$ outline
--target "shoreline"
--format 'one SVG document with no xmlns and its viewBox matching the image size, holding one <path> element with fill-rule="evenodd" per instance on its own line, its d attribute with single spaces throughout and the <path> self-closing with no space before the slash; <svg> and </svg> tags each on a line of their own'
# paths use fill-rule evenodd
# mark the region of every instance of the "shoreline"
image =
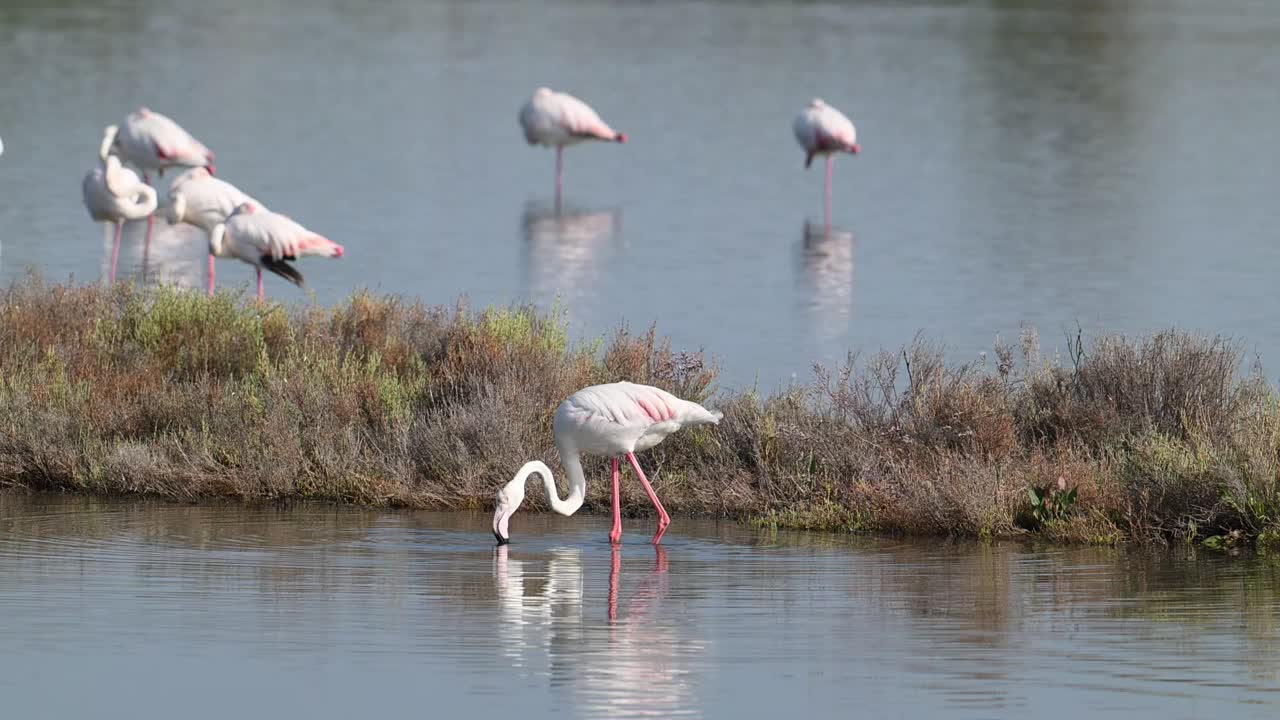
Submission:
<svg viewBox="0 0 1280 720">
<path fill-rule="evenodd" d="M 721 425 L 686 430 L 638 456 L 672 517 L 710 515 L 761 526 L 875 534 L 1045 540 L 1064 543 L 1189 542 L 1225 547 L 1280 544 L 1280 393 L 1259 375 L 1242 375 L 1239 345 L 1171 330 L 1140 339 L 1077 340 L 1066 359 L 1043 357 L 1033 334 L 1013 346 L 997 346 L 987 363 L 952 366 L 927 342 L 816 371 L 813 380 L 763 396 L 750 389 L 715 391 L 716 372 L 699 353 L 676 352 L 651 328 L 572 344 L 561 316 L 524 306 L 471 310 L 359 293 L 331 308 L 258 304 L 229 291 L 213 296 L 167 288 L 52 284 L 33 276 L 9 286 L 0 302 L 0 486 L 192 502 L 206 497 L 251 503 L 303 500 L 428 509 L 491 509 L 495 492 L 527 460 L 540 459 L 559 474 L 550 421 L 559 400 L 585 385 L 624 379 L 659 387 L 724 412 Z M 606 460 L 587 456 L 587 512 L 608 509 Z M 624 472 L 623 510 L 630 518 L 651 515 L 648 499 Z M 547 510 L 540 488 L 532 492 L 525 510 Z"/>
</svg>

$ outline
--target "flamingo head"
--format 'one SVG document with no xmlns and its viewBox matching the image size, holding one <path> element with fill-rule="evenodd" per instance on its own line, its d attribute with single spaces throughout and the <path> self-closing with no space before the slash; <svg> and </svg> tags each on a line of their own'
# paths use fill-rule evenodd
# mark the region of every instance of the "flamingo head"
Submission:
<svg viewBox="0 0 1280 720">
<path fill-rule="evenodd" d="M 210 176 L 214 176 L 216 172 L 216 168 L 211 162 L 202 168 L 207 171 Z"/>
<path fill-rule="evenodd" d="M 860 152 L 860 145 L 856 142 L 849 145 L 849 152 L 855 155 Z"/>
<path fill-rule="evenodd" d="M 333 247 L 331 254 L 331 257 L 335 258 L 339 258 L 343 256 L 345 252 L 343 246 L 335 243 L 334 242 Z"/>
<path fill-rule="evenodd" d="M 518 508 L 523 501 L 525 494 L 523 477 L 519 477 L 498 490 L 496 506 L 493 522 L 493 533 L 499 545 L 506 545 L 509 541 L 508 525 L 510 517 Z"/>
<path fill-rule="evenodd" d="M 628 139 L 627 134 L 622 132 L 618 132 L 615 137 L 615 141 L 619 143 L 626 143 Z"/>
<path fill-rule="evenodd" d="M 100 157 L 103 161 L 107 160 L 108 155 L 119 148 L 118 137 L 118 126 L 114 125 L 109 125 L 104 128 L 102 141 L 100 145 Z"/>
</svg>

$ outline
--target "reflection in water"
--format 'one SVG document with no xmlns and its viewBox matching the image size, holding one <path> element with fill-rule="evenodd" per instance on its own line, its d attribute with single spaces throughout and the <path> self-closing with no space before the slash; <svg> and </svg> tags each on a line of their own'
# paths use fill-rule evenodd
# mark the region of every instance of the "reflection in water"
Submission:
<svg viewBox="0 0 1280 720">
<path fill-rule="evenodd" d="M 607 602 L 607 627 L 602 629 L 594 613 L 584 613 L 584 575 L 581 550 L 552 548 L 543 575 L 540 562 L 509 559 L 509 545 L 495 547 L 493 564 L 500 616 L 498 636 L 511 671 L 535 674 L 546 656 L 552 687 L 566 687 L 589 717 L 700 717 L 695 702 L 691 665 L 705 652 L 705 646 L 682 635 L 660 613 L 669 588 L 668 563 L 664 548 L 654 545 L 655 557 L 651 568 L 630 592 L 623 589 L 621 547 L 611 546 Z"/>
<path fill-rule="evenodd" d="M 800 279 L 806 293 L 806 310 L 815 336 L 822 345 L 846 338 L 852 316 L 852 303 L 854 260 L 854 237 L 852 232 L 805 221 L 803 228 Z"/>
<path fill-rule="evenodd" d="M 163 284 L 186 288 L 205 288 L 207 237 L 201 230 L 188 225 L 170 225 L 161 218 L 156 218 L 149 253 L 144 257 L 145 220 L 126 223 L 122 232 L 118 271 L 118 279 L 151 284 Z M 114 227 L 108 224 L 103 244 L 103 252 L 100 268 L 101 277 L 105 280 L 109 273 Z"/>
<path fill-rule="evenodd" d="M 621 210 L 616 208 L 602 211 L 588 211 L 539 207 L 529 203 L 521 217 L 521 226 L 524 239 L 526 284 L 530 295 L 536 301 L 549 301 L 559 296 L 572 303 L 576 300 L 593 298 L 598 295 L 592 290 L 597 278 L 604 278 L 609 270 L 610 255 L 620 234 L 622 218 Z"/>
<path fill-rule="evenodd" d="M 493 549 L 487 514 L 382 512 L 308 505 L 290 507 L 190 506 L 0 492 L 0 690 L 6 717 L 86 717 L 103 707 L 128 704 L 134 717 L 226 718 L 241 714 L 248 697 L 262 712 L 310 719 L 390 715 L 427 702 L 432 717 L 809 717 L 813 716 L 1008 717 L 1030 710 L 1037 717 L 1183 717 L 1192 703 L 1196 717 L 1273 718 L 1280 699 L 1280 560 L 1263 556 L 1231 557 L 1199 550 L 1136 551 L 1093 547 L 1039 550 L 1023 545 L 884 540 L 757 530 L 687 518 L 661 548 L 600 543 L 610 518 L 529 515 L 519 545 Z M 192 692 L 213 683 L 245 692 L 208 694 L 193 708 Z M 138 677 L 149 678 L 147 693 L 135 692 Z"/>
</svg>

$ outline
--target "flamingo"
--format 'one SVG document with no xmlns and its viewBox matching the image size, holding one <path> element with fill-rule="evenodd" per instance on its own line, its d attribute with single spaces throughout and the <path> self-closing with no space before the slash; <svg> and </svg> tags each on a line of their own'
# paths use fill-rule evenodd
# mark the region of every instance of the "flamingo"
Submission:
<svg viewBox="0 0 1280 720">
<path fill-rule="evenodd" d="M 265 209 L 263 205 L 230 183 L 215 177 L 204 167 L 195 167 L 187 170 L 173 180 L 170 187 L 165 213 L 170 224 L 187 223 L 203 229 L 208 234 L 219 224 L 224 223 L 237 208 L 246 203 L 253 203 L 255 207 Z M 207 275 L 208 293 L 214 293 L 214 255 L 210 253 L 208 259 L 209 266 Z"/>
<path fill-rule="evenodd" d="M 535 472 L 542 477 L 549 502 L 555 512 L 567 516 L 577 511 L 585 500 L 586 482 L 578 452 L 611 455 L 613 525 L 608 539 L 615 545 L 622 539 L 619 486 L 620 456 L 625 455 L 658 513 L 658 529 L 651 542 L 658 544 L 671 521 L 633 454 L 655 446 L 671 434 L 685 427 L 719 423 L 723 413 L 708 410 L 699 404 L 681 399 L 659 388 L 627 382 L 588 386 L 572 394 L 558 406 L 553 423 L 556 447 L 569 478 L 569 495 L 564 499 L 559 498 L 552 472 L 541 461 L 531 461 L 523 465 L 515 477 L 498 492 L 492 530 L 500 546 L 509 542 L 508 525 L 510 517 L 524 500 L 526 479 Z"/>
<path fill-rule="evenodd" d="M 157 207 L 157 196 L 154 189 L 140 180 L 136 173 L 122 165 L 120 159 L 111 153 L 118 129 L 115 125 L 105 127 L 102 142 L 100 146 L 98 166 L 87 173 L 82 183 L 83 201 L 93 221 L 115 223 L 115 229 L 109 280 L 114 283 L 123 223 L 127 220 L 133 220 L 150 217 Z"/>
<path fill-rule="evenodd" d="M 566 93 L 554 91 L 546 87 L 539 87 L 521 109 L 519 119 L 528 145 L 554 146 L 556 150 L 556 204 L 559 205 L 562 186 L 563 148 L 587 140 L 599 140 L 611 142 L 625 143 L 628 136 L 624 133 L 615 131 L 601 119 L 594 109 L 581 100 Z"/>
<path fill-rule="evenodd" d="M 209 290 L 211 294 L 214 283 L 214 268 L 213 257 L 234 257 L 255 266 L 257 273 L 257 295 L 259 302 L 264 299 L 263 268 L 273 272 L 301 287 L 305 284 L 303 277 L 288 261 L 305 256 L 343 257 L 344 251 L 342 246 L 306 228 L 284 215 L 266 210 L 251 201 L 238 206 L 225 222 L 215 225 L 209 235 Z"/>
<path fill-rule="evenodd" d="M 214 154 L 171 118 L 142 106 L 126 117 L 117 139 L 117 147 L 122 158 L 142 171 L 142 180 L 150 185 L 150 170 L 156 170 L 161 177 L 167 167 L 206 167 L 212 174 Z M 155 218 L 149 215 L 144 243 L 144 258 L 148 252 Z"/>
<path fill-rule="evenodd" d="M 815 98 L 796 118 L 793 124 L 793 131 L 797 141 L 806 152 L 805 169 L 809 168 L 815 156 L 821 154 L 826 156 L 825 203 L 825 224 L 830 227 L 831 207 L 831 193 L 834 153 L 840 152 L 859 153 L 860 147 L 856 140 L 856 128 L 848 117 L 822 100 Z"/>
</svg>

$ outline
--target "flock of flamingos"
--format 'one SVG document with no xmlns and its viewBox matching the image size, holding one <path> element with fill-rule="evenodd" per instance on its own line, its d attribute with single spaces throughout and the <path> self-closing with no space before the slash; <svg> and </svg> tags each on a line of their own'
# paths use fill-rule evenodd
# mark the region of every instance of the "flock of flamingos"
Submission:
<svg viewBox="0 0 1280 720">
<path fill-rule="evenodd" d="M 97 164 L 83 180 L 83 200 L 92 220 L 116 225 L 109 279 L 114 280 L 123 223 L 147 219 L 143 258 L 148 255 L 155 214 L 162 211 L 170 224 L 187 223 L 203 229 L 208 235 L 208 293 L 215 289 L 215 257 L 236 258 L 255 267 L 259 302 L 264 298 L 263 269 L 301 286 L 304 278 L 290 262 L 306 256 L 342 257 L 343 247 L 282 214 L 269 209 L 231 183 L 214 176 L 213 153 L 171 118 L 143 107 L 127 116 L 122 124 L 105 127 Z M 571 394 L 556 410 L 553 426 L 557 449 L 569 479 L 569 495 L 561 500 L 551 470 L 540 461 L 529 462 L 498 492 L 492 530 L 500 546 L 509 542 L 508 520 L 524 500 L 526 479 L 533 474 L 541 475 L 553 511 L 570 516 L 585 502 L 586 480 L 578 454 L 583 452 L 611 457 L 613 525 L 608 539 L 615 545 L 622 541 L 619 482 L 621 457 L 626 457 L 658 514 L 658 528 L 651 542 L 658 544 L 671 521 L 633 453 L 650 448 L 683 427 L 718 423 L 723 415 L 650 386 L 621 382 L 588 387 Z M 571 95 L 544 87 L 536 89 L 518 115 L 527 143 L 556 148 L 556 208 L 560 206 L 564 148 L 587 140 L 624 143 L 628 136 L 611 128 L 588 104 Z M 834 154 L 859 152 L 854 125 L 843 113 L 816 98 L 803 109 L 792 124 L 795 137 L 805 153 L 806 169 L 819 154 L 826 158 L 825 211 L 829 227 Z M 161 205 L 149 174 L 176 168 L 184 169 L 170 184 L 167 200 Z"/>
</svg>

